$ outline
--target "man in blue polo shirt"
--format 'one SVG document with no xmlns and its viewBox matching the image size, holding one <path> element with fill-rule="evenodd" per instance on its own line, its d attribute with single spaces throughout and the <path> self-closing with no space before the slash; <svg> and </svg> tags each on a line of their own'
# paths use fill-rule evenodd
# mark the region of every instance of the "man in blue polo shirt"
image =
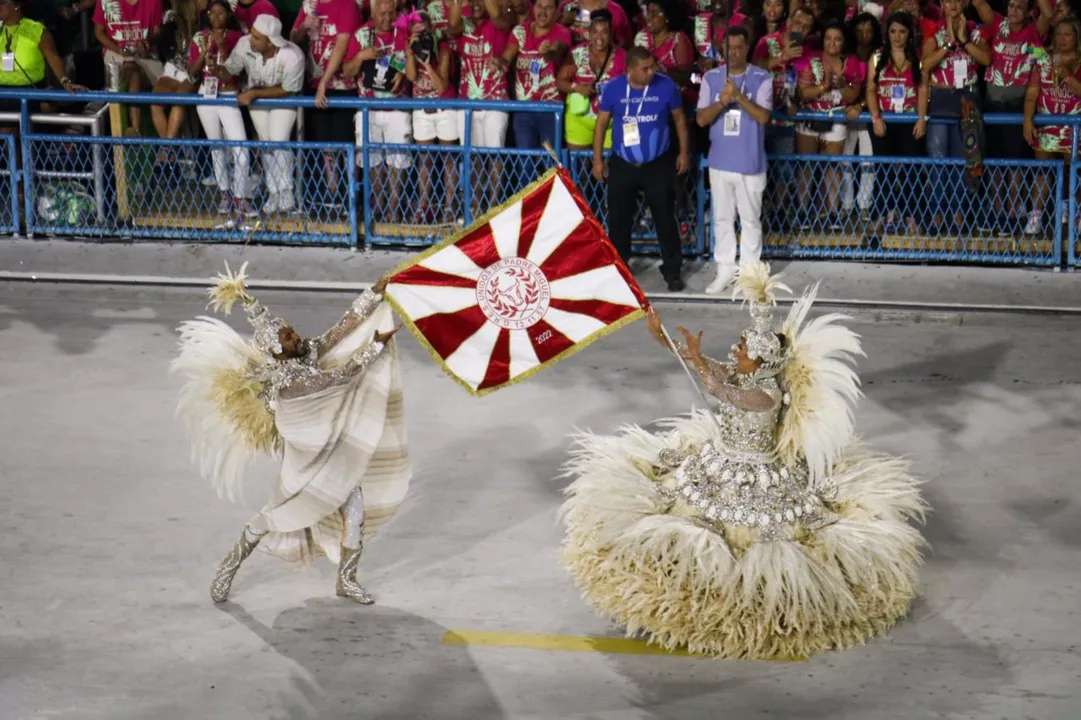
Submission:
<svg viewBox="0 0 1081 720">
<path fill-rule="evenodd" d="M 593 144 L 593 176 L 600 181 L 604 181 L 605 173 L 602 150 L 607 129 L 612 121 L 612 152 L 607 177 L 608 230 L 610 238 L 626 263 L 629 258 L 631 247 L 631 232 L 636 210 L 639 190 L 643 193 L 656 227 L 662 255 L 661 271 L 671 292 L 679 292 L 685 287 L 681 277 L 682 249 L 675 212 L 677 174 L 685 174 L 691 166 L 688 134 L 679 88 L 668 76 L 658 73 L 654 59 L 647 49 L 636 47 L 626 53 L 626 74 L 607 83 L 602 93 Z M 679 144 L 678 157 L 674 159 L 670 149 L 670 118 L 674 120 Z"/>
</svg>

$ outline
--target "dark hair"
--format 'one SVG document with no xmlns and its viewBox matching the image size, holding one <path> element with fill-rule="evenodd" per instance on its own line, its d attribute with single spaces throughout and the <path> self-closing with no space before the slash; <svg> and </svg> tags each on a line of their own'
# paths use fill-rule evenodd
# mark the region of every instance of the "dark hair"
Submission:
<svg viewBox="0 0 1081 720">
<path fill-rule="evenodd" d="M 727 29 L 726 34 L 726 38 L 739 37 L 744 38 L 747 43 L 750 44 L 750 33 L 747 28 L 741 25 L 736 25 Z"/>
<path fill-rule="evenodd" d="M 909 62 L 914 86 L 918 89 L 921 80 L 920 63 L 917 53 L 914 18 L 908 12 L 899 10 L 892 13 L 887 19 L 884 26 L 886 41 L 882 48 L 874 73 L 874 81 L 876 85 L 886 64 L 891 61 L 892 49 L 888 41 L 888 34 L 890 26 L 895 23 L 903 26 L 909 32 L 904 48 L 906 60 Z"/>
<path fill-rule="evenodd" d="M 683 2 L 678 0 L 647 0 L 646 6 L 653 5 L 658 5 L 665 17 L 668 29 L 673 32 L 679 32 L 687 30 L 687 16 Z"/>
<path fill-rule="evenodd" d="M 604 9 L 600 9 L 591 12 L 590 17 L 590 25 L 599 22 L 607 23 L 610 27 L 613 23 L 613 17 L 611 11 Z"/>
<path fill-rule="evenodd" d="M 626 51 L 625 61 L 628 68 L 631 66 L 644 61 L 653 57 L 649 50 L 640 46 L 636 46 Z"/>
<path fill-rule="evenodd" d="M 838 31 L 843 37 L 842 55 L 850 53 L 851 41 L 847 26 L 843 23 L 834 19 L 832 19 L 824 24 L 821 33 L 823 44 L 827 33 L 832 30 Z"/>
<path fill-rule="evenodd" d="M 883 43 L 882 29 L 877 19 L 872 14 L 865 12 L 861 12 L 855 16 L 849 24 L 855 47 L 855 32 L 858 27 L 865 24 L 870 23 L 872 30 L 872 37 L 870 46 L 872 51 L 881 48 Z"/>
<path fill-rule="evenodd" d="M 753 24 L 753 34 L 756 39 L 760 39 L 768 34 L 767 21 L 764 14 L 764 4 L 765 0 L 744 0 L 741 6 L 743 11 L 748 17 L 752 18 Z M 788 15 L 788 4 L 782 0 L 782 13 L 778 21 L 778 29 L 783 28 L 786 23 Z"/>
</svg>

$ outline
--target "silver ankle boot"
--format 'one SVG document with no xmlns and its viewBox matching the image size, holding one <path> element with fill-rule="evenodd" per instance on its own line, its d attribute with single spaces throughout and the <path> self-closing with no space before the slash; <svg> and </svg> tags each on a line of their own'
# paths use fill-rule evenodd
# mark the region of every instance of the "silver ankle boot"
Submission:
<svg viewBox="0 0 1081 720">
<path fill-rule="evenodd" d="M 369 605 L 374 603 L 374 598 L 367 590 L 357 583 L 356 578 L 357 569 L 362 552 L 362 545 L 356 548 L 341 547 L 341 556 L 337 576 L 336 595 L 343 597 L 348 597 L 359 603 Z"/>
<path fill-rule="evenodd" d="M 248 557 L 258 544 L 260 539 L 250 540 L 246 529 L 241 535 L 235 546 L 226 556 L 219 565 L 211 585 L 211 598 L 214 603 L 224 603 L 228 598 L 232 582 L 243 561 Z"/>
</svg>

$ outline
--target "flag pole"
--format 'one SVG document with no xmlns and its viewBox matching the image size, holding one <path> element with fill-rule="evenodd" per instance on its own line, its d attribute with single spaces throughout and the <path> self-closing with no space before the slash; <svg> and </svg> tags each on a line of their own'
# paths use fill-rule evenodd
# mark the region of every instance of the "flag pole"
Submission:
<svg viewBox="0 0 1081 720">
<path fill-rule="evenodd" d="M 563 168 L 563 165 L 560 159 L 547 139 L 542 141 L 542 146 L 545 151 L 549 154 L 559 168 Z"/>
<path fill-rule="evenodd" d="M 682 366 L 700 398 L 703 402 L 706 411 L 712 420 L 718 431 L 719 434 L 722 429 L 719 421 L 717 420 L 716 415 L 712 410 L 710 401 L 703 391 L 701 386 L 679 351 L 670 335 L 663 324 L 660 324 L 661 331 L 670 349 L 677 358 Z"/>
</svg>

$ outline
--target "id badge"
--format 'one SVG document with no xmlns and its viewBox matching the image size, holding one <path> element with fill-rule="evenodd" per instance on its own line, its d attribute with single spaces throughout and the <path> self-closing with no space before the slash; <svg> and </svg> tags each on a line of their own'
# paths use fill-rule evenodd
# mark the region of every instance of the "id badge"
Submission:
<svg viewBox="0 0 1081 720">
<path fill-rule="evenodd" d="M 219 80 L 217 77 L 209 76 L 204 78 L 202 88 L 202 96 L 206 99 L 216 99 L 218 96 Z"/>
<path fill-rule="evenodd" d="M 541 61 L 535 59 L 530 62 L 529 67 L 529 72 L 532 77 L 534 83 L 538 82 L 542 67 Z"/>
<path fill-rule="evenodd" d="M 832 107 L 839 107 L 841 104 L 842 98 L 840 90 L 833 90 L 830 94 L 830 100 Z"/>
<path fill-rule="evenodd" d="M 905 96 L 905 87 L 901 85 L 894 85 L 891 89 L 891 103 L 893 112 L 898 113 L 903 111 Z"/>
<path fill-rule="evenodd" d="M 0 57 L 0 66 L 4 72 L 13 72 L 15 69 L 15 57 L 13 52 L 5 52 Z"/>
<path fill-rule="evenodd" d="M 962 89 L 966 86 L 968 70 L 968 62 L 967 58 L 960 58 L 953 61 L 954 88 L 958 89 Z"/>
<path fill-rule="evenodd" d="M 390 54 L 377 58 L 376 63 L 378 68 L 382 70 L 385 73 L 390 66 Z"/>
<path fill-rule="evenodd" d="M 623 143 L 625 147 L 636 147 L 640 145 L 640 138 L 637 120 L 633 119 L 624 119 L 623 124 Z"/>
<path fill-rule="evenodd" d="M 740 136 L 741 119 L 742 113 L 738 110 L 729 110 L 724 114 L 723 123 L 723 132 L 724 136 Z"/>
</svg>

